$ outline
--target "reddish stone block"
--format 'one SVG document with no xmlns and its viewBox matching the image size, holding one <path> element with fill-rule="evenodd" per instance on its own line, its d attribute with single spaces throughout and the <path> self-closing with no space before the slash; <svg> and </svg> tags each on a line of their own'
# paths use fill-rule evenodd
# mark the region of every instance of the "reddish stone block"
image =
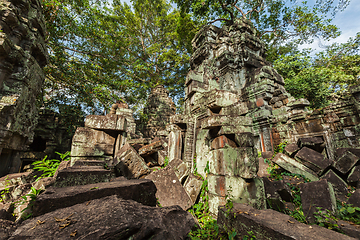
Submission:
<svg viewBox="0 0 360 240">
<path fill-rule="evenodd" d="M 256 101 L 256 106 L 259 107 L 263 106 L 264 105 L 264 101 L 263 98 L 258 98 Z"/>
<path fill-rule="evenodd" d="M 223 148 L 227 145 L 228 145 L 235 148 L 236 147 L 237 147 L 236 143 L 225 136 L 223 135 L 214 139 L 211 144 L 211 149 L 218 149 Z"/>
</svg>

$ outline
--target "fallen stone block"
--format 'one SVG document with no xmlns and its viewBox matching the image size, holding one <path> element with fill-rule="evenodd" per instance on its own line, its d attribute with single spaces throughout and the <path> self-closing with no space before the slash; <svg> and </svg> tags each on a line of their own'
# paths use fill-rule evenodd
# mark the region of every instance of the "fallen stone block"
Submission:
<svg viewBox="0 0 360 240">
<path fill-rule="evenodd" d="M 282 201 L 283 200 L 287 202 L 292 202 L 293 200 L 293 198 L 290 187 L 282 180 L 276 181 L 271 181 L 267 178 L 262 178 L 262 179 L 264 183 L 265 193 L 265 195 L 268 199 L 268 196 L 275 197 L 280 196 Z"/>
<path fill-rule="evenodd" d="M 320 153 L 312 149 L 305 147 L 304 147 L 295 155 L 295 159 L 297 160 L 318 174 L 319 177 L 332 163 L 332 161 Z"/>
<path fill-rule="evenodd" d="M 360 207 L 360 189 L 356 189 L 354 193 L 349 197 L 351 198 L 349 198 L 347 203 L 350 204 L 352 204 L 353 207 Z"/>
<path fill-rule="evenodd" d="M 258 210 L 244 204 L 234 203 L 233 208 L 229 210 L 224 207 L 220 207 L 217 221 L 220 228 L 224 229 L 234 229 L 237 233 L 238 236 L 249 236 L 249 233 L 257 239 L 271 240 L 275 239 L 290 240 L 296 239 L 336 240 L 341 239 L 346 240 L 355 239 L 342 234 L 316 225 L 312 225 L 310 226 L 299 222 L 287 215 L 270 209 Z"/>
<path fill-rule="evenodd" d="M 184 184 L 184 188 L 190 197 L 192 201 L 192 204 L 196 204 L 195 203 L 200 193 L 203 182 L 203 181 L 200 177 L 193 175 L 195 174 L 190 173 L 186 180 Z"/>
<path fill-rule="evenodd" d="M 53 239 L 67 239 L 71 238 L 80 239 L 186 239 L 188 233 L 193 229 L 196 224 L 191 214 L 183 210 L 178 206 L 165 207 L 161 208 L 157 207 L 145 206 L 137 202 L 130 200 L 125 200 L 117 196 L 110 196 L 99 199 L 97 199 L 72 206 L 56 210 L 31 219 L 22 223 L 12 235 L 11 240 L 20 239 L 38 240 L 39 239 L 49 239 L 49 235 Z M 58 218 L 58 221 L 53 220 Z"/>
<path fill-rule="evenodd" d="M 119 173 L 129 179 L 135 178 L 139 178 L 150 173 L 151 171 L 143 159 L 130 144 L 125 144 L 114 158 L 114 162 L 113 164 Z"/>
<path fill-rule="evenodd" d="M 340 220 L 338 220 L 337 223 L 339 228 L 342 232 L 348 236 L 358 239 L 360 239 L 360 229 L 359 225 L 351 224 L 348 222 Z"/>
<path fill-rule="evenodd" d="M 287 144 L 284 149 L 284 153 L 288 155 L 288 156 L 293 158 L 295 155 L 300 149 L 297 144 L 293 143 L 294 144 Z"/>
<path fill-rule="evenodd" d="M 348 183 L 354 186 L 358 186 L 357 185 L 360 180 L 360 166 L 355 166 L 350 172 L 348 176 L 347 181 Z"/>
<path fill-rule="evenodd" d="M 310 169 L 305 166 L 294 159 L 291 158 L 284 154 L 280 153 L 279 153 L 271 160 L 275 163 L 284 169 L 292 173 L 302 175 L 306 178 L 312 181 L 318 181 L 319 179 L 316 173 L 314 172 Z"/>
<path fill-rule="evenodd" d="M 299 138 L 297 142 L 297 143 L 300 148 L 307 147 L 312 149 L 320 153 L 324 150 L 325 146 L 325 145 L 324 141 L 322 137 L 308 137 L 306 138 Z"/>
<path fill-rule="evenodd" d="M 211 142 L 211 149 L 218 149 L 225 148 L 227 146 L 236 148 L 237 146 L 235 142 L 228 138 L 224 135 L 217 137 Z"/>
<path fill-rule="evenodd" d="M 108 196 L 115 195 L 127 200 L 133 200 L 145 205 L 154 206 L 156 205 L 156 196 L 155 198 L 156 188 L 154 183 L 149 180 L 141 179 L 135 179 L 137 180 L 116 181 L 78 186 L 64 187 L 65 188 L 50 187 L 44 192 L 37 197 L 33 207 L 33 216 L 39 216 L 54 210 L 71 206 L 76 204 L 83 203 Z"/>
<path fill-rule="evenodd" d="M 263 157 L 259 157 L 261 158 L 258 158 L 259 165 L 259 169 L 257 173 L 257 176 L 260 177 L 269 177 L 270 175 L 268 171 L 267 170 L 270 165 L 266 162 L 265 163 L 265 159 Z"/>
<path fill-rule="evenodd" d="M 342 201 L 344 201 L 347 199 L 346 197 L 348 193 L 348 190 L 346 182 L 333 171 L 331 169 L 325 173 L 321 178 L 321 179 L 325 179 L 332 184 L 335 194 L 336 198 Z"/>
<path fill-rule="evenodd" d="M 170 167 L 173 169 L 180 182 L 182 183 L 185 178 L 189 175 L 190 171 L 190 170 L 185 162 L 184 162 L 180 159 L 174 159 L 170 161 L 168 165 Z"/>
<path fill-rule="evenodd" d="M 225 197 L 210 193 L 208 193 L 209 201 L 209 210 L 211 214 L 215 217 L 218 215 L 218 210 L 219 206 L 224 206 L 227 202 L 226 198 Z"/>
<path fill-rule="evenodd" d="M 335 152 L 335 157 L 336 159 L 341 157 L 344 153 L 348 151 L 359 157 L 360 157 L 360 149 L 352 148 L 337 148 Z"/>
<path fill-rule="evenodd" d="M 72 144 L 71 152 L 71 156 L 77 157 L 84 156 L 94 156 L 113 155 L 114 151 L 115 138 L 104 132 L 88 128 L 78 127 L 73 137 Z"/>
<path fill-rule="evenodd" d="M 345 174 L 351 170 L 359 160 L 360 158 L 360 157 L 349 151 L 345 151 L 341 156 L 334 161 L 333 166 L 342 173 Z"/>
<path fill-rule="evenodd" d="M 14 205 L 11 203 L 4 203 L 0 202 L 0 219 L 7 220 L 9 220 L 14 221 L 15 219 L 13 215 L 12 214 L 14 209 Z M 1 229 L 1 225 L 0 227 Z"/>
<path fill-rule="evenodd" d="M 90 184 L 95 183 L 106 182 L 110 181 L 110 179 L 115 177 L 115 174 L 109 170 L 103 168 L 105 167 L 93 166 L 89 166 L 85 167 L 72 167 L 63 169 L 58 172 L 55 182 L 52 186 L 59 187 L 64 187 L 82 185 Z"/>
<path fill-rule="evenodd" d="M 163 149 L 163 144 L 161 140 L 154 142 L 139 149 L 139 153 L 142 157 L 151 155 Z"/>
<path fill-rule="evenodd" d="M 158 155 L 158 164 L 159 166 L 163 166 L 165 164 L 165 160 L 167 156 L 166 152 L 163 150 L 162 150 L 157 153 Z"/>
<path fill-rule="evenodd" d="M 209 160 L 210 173 L 218 175 L 236 176 L 248 179 L 255 178 L 257 174 L 258 168 L 258 163 L 255 152 L 254 148 L 250 147 L 240 147 L 236 148 L 229 147 L 220 149 L 213 150 L 209 153 L 213 155 Z"/>
<path fill-rule="evenodd" d="M 336 200 L 333 188 L 331 184 L 326 181 L 328 180 L 323 179 L 318 181 L 305 183 L 300 184 L 302 208 L 304 213 L 304 215 L 309 223 L 314 223 L 316 219 L 314 214 L 320 210 L 317 208 L 321 208 L 320 212 L 328 210 L 332 213 L 336 213 Z"/>
<path fill-rule="evenodd" d="M 20 185 L 25 184 L 29 181 L 30 175 L 32 173 L 28 172 L 23 172 L 21 173 L 17 173 L 9 174 L 0 178 L 0 188 L 3 188 L 16 185 Z"/>
<path fill-rule="evenodd" d="M 174 171 L 171 166 L 166 167 L 158 170 L 149 174 L 145 178 L 153 181 L 157 189 L 156 196 L 159 202 L 163 207 L 175 205 L 179 205 L 182 209 L 187 210 L 192 206 L 192 200 L 186 192 Z"/>
<path fill-rule="evenodd" d="M 85 127 L 86 127 L 99 130 L 110 130 L 114 131 L 125 132 L 126 131 L 127 123 L 126 118 L 123 116 L 113 114 L 110 114 L 106 115 L 88 115 L 85 120 Z"/>
</svg>

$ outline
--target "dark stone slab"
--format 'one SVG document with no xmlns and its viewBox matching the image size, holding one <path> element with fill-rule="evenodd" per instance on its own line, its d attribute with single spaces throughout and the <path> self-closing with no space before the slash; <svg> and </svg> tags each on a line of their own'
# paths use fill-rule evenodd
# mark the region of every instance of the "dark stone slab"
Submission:
<svg viewBox="0 0 360 240">
<path fill-rule="evenodd" d="M 295 155 L 295 159 L 297 160 L 315 172 L 320 176 L 332 163 L 332 161 L 324 156 L 320 153 L 312 149 L 305 147 L 304 147 Z"/>
<path fill-rule="evenodd" d="M 314 182 L 304 183 L 300 184 L 302 208 L 308 222 L 314 223 L 315 221 L 314 213 L 320 211 L 316 208 L 320 207 L 322 211 L 323 210 L 328 210 L 335 214 L 336 208 L 336 201 L 334 191 L 332 185 L 324 179 Z"/>
<path fill-rule="evenodd" d="M 359 157 L 360 157 L 360 149 L 352 148 L 338 148 L 337 150 L 336 148 L 335 154 L 335 158 L 339 158 L 340 157 L 347 151 L 349 151 L 355 155 Z"/>
<path fill-rule="evenodd" d="M 340 239 L 345 240 L 356 239 L 334 231 L 315 225 L 310 226 L 299 222 L 293 218 L 285 214 L 275 211 L 271 209 L 259 210 L 243 204 L 234 203 L 230 212 L 224 207 L 220 207 L 217 221 L 220 228 L 224 229 L 233 229 L 237 232 L 237 236 L 249 236 L 249 232 L 253 232 L 251 235 L 256 237 L 256 239 L 269 240 L 279 239 L 284 240 L 304 239 L 305 240 L 338 240 Z"/>
<path fill-rule="evenodd" d="M 115 177 L 115 174 L 109 170 L 103 168 L 98 166 L 74 167 L 66 168 L 58 172 L 54 186 L 57 187 L 63 187 L 81 185 L 104 182 L 108 182 L 110 179 Z"/>
<path fill-rule="evenodd" d="M 156 240 L 165 239 L 186 239 L 189 232 L 193 229 L 196 224 L 191 214 L 183 210 L 178 206 L 165 207 L 161 208 L 157 207 L 145 206 L 134 201 L 121 199 L 119 196 L 110 196 L 65 208 L 60 209 L 26 221 L 20 225 L 10 239 L 13 240 L 25 239 L 30 240 L 61 239 L 115 239 L 119 240 L 134 239 L 152 239 Z M 59 221 L 54 221 L 55 217 Z"/>
<path fill-rule="evenodd" d="M 325 179 L 332 184 L 335 194 L 336 198 L 342 201 L 346 201 L 347 198 L 346 197 L 348 193 L 348 190 L 346 182 L 340 177 L 332 170 L 331 169 L 325 173 L 321 178 L 321 179 Z"/>
<path fill-rule="evenodd" d="M 353 237 L 357 239 L 360 239 L 360 227 L 359 225 L 355 225 L 351 224 L 350 223 L 345 221 L 339 220 L 337 223 L 339 227 L 344 233 L 345 234 L 351 237 Z"/>
<path fill-rule="evenodd" d="M 235 141 L 239 147 L 254 147 L 254 138 L 253 134 L 249 132 L 247 132 L 243 133 L 235 134 Z"/>
<path fill-rule="evenodd" d="M 307 147 L 312 149 L 320 153 L 324 150 L 325 146 L 325 145 L 324 141 L 322 137 L 309 137 L 305 138 L 299 138 L 297 143 L 300 148 Z"/>
<path fill-rule="evenodd" d="M 258 158 L 259 164 L 259 169 L 257 173 L 257 176 L 260 177 L 269 177 L 270 175 L 267 170 L 270 165 L 266 162 L 265 163 L 265 159 L 263 157 L 259 157 L 261 158 Z"/>
<path fill-rule="evenodd" d="M 170 165 L 166 167 L 158 170 L 152 173 L 145 177 L 145 178 L 153 181 L 157 189 L 156 196 L 159 202 L 163 207 L 175 205 L 179 205 L 182 209 L 187 210 L 192 206 L 192 201 L 186 192 L 174 171 Z"/>
<path fill-rule="evenodd" d="M 348 202 L 348 204 L 352 204 L 352 206 L 356 207 L 360 207 L 360 189 L 356 189 L 356 191 L 352 194 L 348 200 L 347 204 Z"/>
<path fill-rule="evenodd" d="M 151 172 L 149 168 L 146 164 L 144 160 L 136 151 L 130 144 L 125 144 L 119 151 L 114 158 L 114 160 L 113 164 L 119 173 L 129 179 L 138 178 Z"/>
<path fill-rule="evenodd" d="M 189 175 L 190 171 L 190 170 L 185 162 L 180 159 L 174 158 L 176 159 L 171 160 L 168 165 L 170 167 L 173 169 L 180 182 L 182 183 L 185 178 Z"/>
<path fill-rule="evenodd" d="M 347 179 L 347 182 L 352 185 L 357 185 L 357 184 L 360 180 L 360 166 L 355 166 L 350 172 Z"/>
<path fill-rule="evenodd" d="M 163 149 L 163 144 L 161 140 L 157 141 L 156 141 L 148 145 L 144 146 L 139 149 L 139 153 L 142 157 L 147 156 L 148 156 L 157 152 Z"/>
<path fill-rule="evenodd" d="M 194 205 L 200 193 L 203 182 L 203 181 L 200 177 L 193 175 L 195 174 L 190 173 L 185 182 L 183 186 L 184 186 L 185 191 L 187 192 L 191 199 Z"/>
<path fill-rule="evenodd" d="M 87 184 L 89 185 L 65 187 L 63 188 L 50 187 L 43 193 L 38 196 L 34 204 L 33 211 L 33 216 L 38 216 L 54 210 L 67 207 L 112 195 L 116 195 L 124 199 L 130 199 L 141 203 L 145 205 L 154 206 L 156 205 L 156 200 L 155 196 L 156 188 L 152 181 L 143 179 L 137 179 L 139 180 L 115 181 L 105 183 Z"/>
<path fill-rule="evenodd" d="M 341 156 L 334 161 L 333 166 L 342 173 L 345 174 L 350 171 L 352 167 L 354 167 L 357 162 L 359 161 L 360 157 L 356 155 L 350 151 L 345 151 Z"/>
<path fill-rule="evenodd" d="M 296 156 L 295 155 L 300 149 L 297 144 L 294 143 L 292 144 L 285 145 L 287 146 L 285 147 L 284 151 L 288 156 L 292 157 Z"/>
</svg>

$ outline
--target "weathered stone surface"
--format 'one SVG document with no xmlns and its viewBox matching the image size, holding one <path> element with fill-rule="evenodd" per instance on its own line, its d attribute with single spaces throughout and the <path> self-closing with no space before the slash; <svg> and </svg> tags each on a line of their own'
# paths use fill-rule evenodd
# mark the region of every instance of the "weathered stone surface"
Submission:
<svg viewBox="0 0 360 240">
<path fill-rule="evenodd" d="M 88 128 L 78 127 L 74 135 L 72 143 L 71 156 L 95 156 L 112 155 L 114 154 L 114 150 L 115 138 L 104 132 Z"/>
<path fill-rule="evenodd" d="M 169 90 L 165 89 L 163 85 L 159 85 L 152 89 L 151 88 L 151 92 L 147 100 L 146 105 L 143 112 L 148 116 L 148 120 L 145 127 L 144 132 L 145 136 L 152 138 L 156 136 L 158 132 L 165 130 L 167 124 L 170 123 L 170 116 L 175 115 L 176 107 L 172 100 L 169 96 Z"/>
<path fill-rule="evenodd" d="M 0 188 L 3 188 L 11 186 L 16 185 L 26 184 L 28 181 L 31 173 L 29 172 L 24 172 L 22 173 L 17 173 L 9 174 L 5 176 L 0 178 Z"/>
<path fill-rule="evenodd" d="M 345 201 L 348 193 L 347 185 L 345 181 L 340 177 L 332 170 L 331 169 L 325 173 L 321 178 L 321 179 L 325 179 L 330 183 L 332 184 L 335 194 L 336 198 L 342 201 Z"/>
<path fill-rule="evenodd" d="M 106 164 L 111 165 L 113 161 L 113 156 L 107 156 L 103 155 L 105 156 L 98 156 L 92 157 L 94 156 L 76 157 L 71 156 L 70 166 L 104 166 L 104 164 Z"/>
<path fill-rule="evenodd" d="M 200 177 L 193 175 L 195 174 L 190 173 L 186 180 L 184 184 L 184 188 L 186 192 L 187 192 L 191 199 L 194 205 L 200 193 L 203 182 Z"/>
<path fill-rule="evenodd" d="M 201 128 L 206 129 L 215 127 L 226 126 L 235 126 L 235 128 L 240 125 L 241 126 L 250 126 L 252 123 L 252 119 L 249 117 L 239 116 L 233 117 L 221 115 L 213 115 L 201 121 Z M 249 132 L 251 131 L 246 131 Z"/>
<path fill-rule="evenodd" d="M 320 176 L 332 163 L 333 162 L 320 153 L 316 151 L 306 147 L 304 147 L 295 155 L 295 159 L 302 163 L 307 167 L 314 171 L 315 172 Z"/>
<path fill-rule="evenodd" d="M 281 197 L 281 199 L 287 202 L 289 202 L 293 201 L 293 197 L 291 191 L 291 190 L 287 184 L 282 180 L 276 181 L 271 181 L 267 178 L 262 178 L 262 179 L 264 183 L 265 190 L 265 194 L 268 199 L 269 195 L 271 197 L 277 197 L 277 196 Z"/>
<path fill-rule="evenodd" d="M 192 206 L 192 201 L 181 184 L 173 169 L 169 165 L 163 169 L 160 169 L 152 173 L 145 177 L 145 178 L 153 181 L 157 189 L 156 196 L 159 202 L 163 207 L 175 205 L 179 205 L 182 209 L 186 210 Z"/>
<path fill-rule="evenodd" d="M 259 157 L 258 160 L 259 165 L 259 169 L 257 173 L 257 176 L 260 177 L 269 177 L 270 175 L 268 171 L 267 170 L 270 165 L 266 162 L 265 163 L 265 159 L 261 157 Z"/>
<path fill-rule="evenodd" d="M 169 160 L 171 160 L 175 158 L 182 159 L 182 149 L 183 141 L 181 132 L 181 128 L 175 125 L 173 125 L 176 129 L 175 131 L 171 131 L 169 135 L 169 149 L 168 156 Z"/>
<path fill-rule="evenodd" d="M 134 178 L 138 178 L 151 172 L 149 168 L 146 164 L 143 158 L 137 153 L 135 149 L 130 146 L 129 144 L 125 144 L 114 158 L 114 162 L 113 164 L 116 168 L 121 174 L 129 179 Z"/>
<path fill-rule="evenodd" d="M 352 204 L 352 206 L 356 207 L 360 207 L 360 189 L 356 189 L 356 191 L 352 194 L 348 200 L 348 204 Z"/>
<path fill-rule="evenodd" d="M 285 153 L 290 157 L 294 157 L 295 155 L 300 149 L 297 144 L 293 143 L 294 144 L 287 144 L 284 150 Z"/>
<path fill-rule="evenodd" d="M 59 171 L 56 177 L 56 181 L 53 185 L 57 187 L 62 187 L 82 185 L 104 182 L 108 182 L 110 179 L 115 177 L 115 174 L 101 166 L 88 166 L 84 167 L 72 167 L 63 169 Z"/>
<path fill-rule="evenodd" d="M 272 160 L 273 162 L 277 164 L 281 167 L 290 172 L 293 173 L 305 176 L 307 178 L 312 181 L 318 181 L 319 179 L 316 173 L 311 170 L 294 159 L 291 158 L 284 154 L 280 153 L 278 153 Z"/>
<path fill-rule="evenodd" d="M 245 133 L 235 134 L 235 141 L 239 147 L 254 147 L 254 137 L 252 133 L 248 132 L 249 133 Z"/>
<path fill-rule="evenodd" d="M 139 149 L 139 153 L 142 157 L 150 155 L 155 153 L 163 149 L 163 144 L 161 140 L 153 142 L 151 144 L 144 146 L 143 147 Z"/>
<path fill-rule="evenodd" d="M 217 137 L 212 141 L 211 145 L 211 149 L 218 149 L 225 148 L 226 146 L 226 145 L 230 147 L 236 148 L 237 147 L 236 143 L 224 135 Z"/>
<path fill-rule="evenodd" d="M 348 236 L 358 239 L 360 239 L 360 229 L 359 225 L 353 225 L 348 222 L 340 220 L 338 220 L 337 223 L 339 227 L 343 232 L 345 234 Z"/>
<path fill-rule="evenodd" d="M 190 230 L 195 226 L 195 222 L 190 213 L 184 211 L 178 206 L 165 207 L 161 208 L 146 206 L 131 200 L 124 200 L 117 196 L 111 196 L 98 199 L 50 212 L 44 215 L 25 221 L 14 233 L 10 239 L 33 239 L 40 240 L 49 239 L 49 235 L 53 239 L 69 239 L 73 234 L 76 239 L 157 239 L 185 239 Z M 54 218 L 61 219 L 60 222 L 54 221 Z M 38 225 L 38 220 L 44 223 Z"/>
<path fill-rule="evenodd" d="M 321 240 L 355 239 L 339 233 L 316 225 L 311 225 L 311 226 L 301 223 L 300 223 L 293 218 L 282 213 L 269 209 L 261 210 L 255 209 L 247 205 L 235 203 L 229 213 L 225 207 L 220 207 L 218 218 L 218 225 L 222 228 L 226 227 L 226 229 L 234 229 L 239 236 L 249 236 L 249 231 L 258 239 L 270 240 L 275 239 L 293 240 L 294 239 L 305 239 L 310 240 L 314 239 Z"/>
<path fill-rule="evenodd" d="M 39 216 L 54 210 L 67 207 L 101 198 L 108 196 L 115 195 L 127 200 L 133 200 L 145 205 L 152 206 L 156 206 L 156 197 L 155 199 L 156 187 L 152 181 L 143 179 L 139 179 L 135 180 L 115 181 L 103 183 L 98 183 L 80 186 L 74 186 L 61 188 L 51 187 L 46 189 L 46 191 L 39 195 L 34 203 L 33 212 L 33 216 Z"/>
<path fill-rule="evenodd" d="M 20 151 L 25 151 L 34 139 L 34 131 L 38 121 L 38 107 L 37 100 L 42 91 L 45 78 L 43 69 L 47 63 L 49 58 L 45 41 L 47 35 L 44 18 L 42 11 L 42 2 L 37 0 L 16 2 L 5 0 L 1 0 L 0 43 L 0 147 L 0 177 L 10 173 L 14 173 L 19 172 L 21 166 Z"/>
<path fill-rule="evenodd" d="M 186 164 L 185 162 L 184 162 L 180 159 L 174 159 L 170 161 L 168 165 L 170 167 L 173 169 L 180 182 L 182 183 L 185 178 L 189 175 L 190 171 L 190 170 Z"/>
<path fill-rule="evenodd" d="M 355 166 L 351 171 L 348 176 L 347 181 L 348 183 L 353 185 L 357 185 L 357 184 L 360 180 L 360 166 Z"/>
<path fill-rule="evenodd" d="M 16 229 L 17 225 L 12 221 L 8 220 L 0 219 L 0 239 L 8 239 L 11 235 Z"/>
<path fill-rule="evenodd" d="M 314 213 L 319 212 L 318 208 L 321 208 L 321 211 L 329 210 L 330 212 L 335 214 L 336 210 L 336 200 L 333 188 L 331 184 L 327 182 L 327 180 L 323 179 L 315 182 L 304 183 L 300 184 L 302 208 L 308 222 L 313 223 L 315 222 L 315 218 Z"/>
<path fill-rule="evenodd" d="M 14 207 L 15 206 L 11 203 L 6 203 L 0 202 L 0 219 L 7 220 L 15 220 L 14 216 L 12 214 Z"/>
<path fill-rule="evenodd" d="M 221 175 L 233 176 L 237 176 L 248 179 L 256 177 L 258 169 L 258 164 L 256 156 L 254 152 L 254 148 L 248 148 L 244 147 L 234 148 L 229 147 L 210 151 L 212 152 L 212 158 L 209 159 L 209 164 L 210 172 L 214 174 Z"/>
<path fill-rule="evenodd" d="M 85 120 L 85 127 L 86 127 L 99 130 L 110 130 L 122 132 L 126 131 L 127 122 L 126 124 L 126 118 L 122 116 L 113 114 L 102 116 L 104 115 L 88 115 Z"/>
<path fill-rule="evenodd" d="M 324 141 L 322 137 L 309 137 L 305 138 L 299 138 L 298 142 L 297 143 L 300 148 L 305 147 L 307 147 L 317 151 L 321 152 L 324 147 L 324 145 L 321 149 L 321 145 L 325 142 Z"/>
<path fill-rule="evenodd" d="M 346 174 L 347 172 L 351 170 L 352 167 L 359 161 L 360 157 L 356 156 L 356 155 L 349 151 L 347 151 L 341 155 L 333 164 L 334 167 L 342 173 Z"/>
</svg>

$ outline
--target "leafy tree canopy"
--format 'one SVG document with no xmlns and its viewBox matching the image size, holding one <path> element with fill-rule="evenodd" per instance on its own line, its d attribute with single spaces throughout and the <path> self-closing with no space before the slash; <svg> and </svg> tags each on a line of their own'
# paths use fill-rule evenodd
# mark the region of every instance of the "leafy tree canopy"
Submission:
<svg viewBox="0 0 360 240">
<path fill-rule="evenodd" d="M 110 5 L 107 1 L 79 0 L 44 0 L 44 12 L 49 34 L 47 39 L 51 58 L 46 70 L 46 78 L 45 93 L 46 105 L 57 108 L 58 104 L 81 105 L 86 107 L 93 113 L 100 113 L 101 109 L 110 107 L 112 103 L 121 98 L 130 104 L 141 106 L 147 96 L 149 89 L 159 84 L 163 84 L 169 89 L 172 96 L 181 97 L 188 66 L 190 40 L 195 33 L 198 25 L 186 14 L 181 14 L 164 0 L 131 0 L 132 6 L 117 0 L 112 1 Z M 187 34 L 181 34 L 181 30 Z M 187 30 L 192 29 L 192 33 Z"/>
</svg>

